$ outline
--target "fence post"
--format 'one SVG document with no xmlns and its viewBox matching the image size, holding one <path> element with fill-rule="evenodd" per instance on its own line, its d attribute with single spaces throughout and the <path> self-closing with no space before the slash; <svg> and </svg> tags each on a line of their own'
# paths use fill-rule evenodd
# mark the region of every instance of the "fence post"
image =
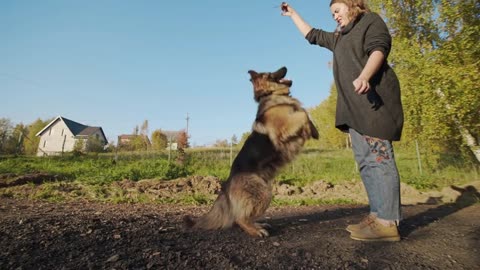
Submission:
<svg viewBox="0 0 480 270">
<path fill-rule="evenodd" d="M 169 136 L 169 142 L 168 157 L 168 163 L 170 164 L 171 159 L 171 155 L 172 141 L 172 136 Z"/>
<path fill-rule="evenodd" d="M 415 140 L 416 150 L 417 157 L 418 163 L 419 171 L 421 175 L 423 174 L 422 169 L 422 167 L 420 155 L 418 143 L 418 140 Z"/>
</svg>

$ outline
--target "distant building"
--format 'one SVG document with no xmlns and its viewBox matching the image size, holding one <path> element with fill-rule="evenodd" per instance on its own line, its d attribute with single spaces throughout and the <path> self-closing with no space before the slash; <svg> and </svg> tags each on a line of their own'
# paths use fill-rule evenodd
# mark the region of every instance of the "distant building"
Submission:
<svg viewBox="0 0 480 270">
<path fill-rule="evenodd" d="M 128 148 L 136 138 L 141 138 L 142 140 L 145 144 L 147 148 L 151 146 L 151 143 L 149 138 L 148 137 L 148 136 L 141 134 L 137 135 L 133 134 L 124 134 L 118 136 L 117 145 L 118 148 Z"/>
<path fill-rule="evenodd" d="M 176 142 L 167 142 L 167 147 L 164 149 L 169 150 L 178 150 L 178 143 Z"/>
<path fill-rule="evenodd" d="M 181 131 L 161 131 L 166 135 L 167 139 L 167 145 L 166 150 L 176 150 L 178 149 L 178 145 L 177 141 Z"/>
<path fill-rule="evenodd" d="M 84 150 L 87 144 L 88 139 L 93 137 L 99 141 L 104 147 L 108 143 L 105 135 L 101 127 L 93 127 L 81 124 L 63 117 L 59 115 L 44 128 L 35 135 L 40 138 L 37 156 L 55 155 L 59 155 L 65 152 L 72 152 L 76 143 L 81 141 L 83 144 Z"/>
</svg>

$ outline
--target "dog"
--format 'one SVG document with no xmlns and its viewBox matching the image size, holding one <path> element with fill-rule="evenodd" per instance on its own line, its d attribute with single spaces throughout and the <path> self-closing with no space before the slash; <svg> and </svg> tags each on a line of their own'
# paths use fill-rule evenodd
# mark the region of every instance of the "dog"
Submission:
<svg viewBox="0 0 480 270">
<path fill-rule="evenodd" d="M 231 167 L 230 175 L 222 187 L 210 211 L 206 214 L 196 219 L 190 216 L 184 216 L 184 222 L 188 228 L 208 230 L 228 228 L 236 224 L 248 234 L 255 237 L 268 237 L 270 224 L 254 222 L 263 215 L 271 203 L 274 178 L 281 168 L 292 161 L 298 154 L 307 140 L 311 138 L 319 139 L 319 133 L 306 111 L 298 100 L 290 96 L 291 80 L 285 79 L 287 68 L 282 67 L 274 72 L 263 72 L 249 71 L 254 92 L 254 99 L 258 104 L 258 109 L 251 133 L 236 157 Z"/>
</svg>

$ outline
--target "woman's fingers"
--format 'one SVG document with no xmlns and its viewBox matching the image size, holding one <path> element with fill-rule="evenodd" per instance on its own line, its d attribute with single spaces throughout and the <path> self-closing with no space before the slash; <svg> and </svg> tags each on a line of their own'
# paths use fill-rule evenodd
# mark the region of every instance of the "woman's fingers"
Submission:
<svg viewBox="0 0 480 270">
<path fill-rule="evenodd" d="M 367 93 L 370 89 L 370 86 L 368 81 L 366 80 L 357 78 L 357 79 L 353 81 L 354 89 L 354 91 L 358 94 L 363 94 Z"/>
</svg>

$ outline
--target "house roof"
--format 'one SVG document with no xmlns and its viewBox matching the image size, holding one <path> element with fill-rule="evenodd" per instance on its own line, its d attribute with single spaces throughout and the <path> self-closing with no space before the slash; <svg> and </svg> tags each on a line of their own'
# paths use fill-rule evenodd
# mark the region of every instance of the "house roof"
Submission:
<svg viewBox="0 0 480 270">
<path fill-rule="evenodd" d="M 58 116 L 60 117 L 57 117 L 63 120 L 63 121 L 72 133 L 76 136 L 76 135 L 80 135 L 81 132 L 88 128 L 88 126 L 84 125 L 66 118 Z"/>
<path fill-rule="evenodd" d="M 162 131 L 162 133 L 164 133 L 167 137 L 169 139 L 177 140 L 179 135 L 182 132 L 180 131 Z"/>
<path fill-rule="evenodd" d="M 39 136 L 43 134 L 46 130 L 57 122 L 59 121 L 63 121 L 67 127 L 72 133 L 75 136 L 88 136 L 93 134 L 97 131 L 100 131 L 103 136 L 105 140 L 107 140 L 102 128 L 100 127 L 93 127 L 85 125 L 79 123 L 63 117 L 62 116 L 58 116 L 53 120 L 45 127 L 35 135 Z"/>
<path fill-rule="evenodd" d="M 129 139 L 134 138 L 138 136 L 146 136 L 144 135 L 127 134 L 121 134 L 123 135 L 119 135 L 118 138 L 121 139 Z"/>
</svg>

